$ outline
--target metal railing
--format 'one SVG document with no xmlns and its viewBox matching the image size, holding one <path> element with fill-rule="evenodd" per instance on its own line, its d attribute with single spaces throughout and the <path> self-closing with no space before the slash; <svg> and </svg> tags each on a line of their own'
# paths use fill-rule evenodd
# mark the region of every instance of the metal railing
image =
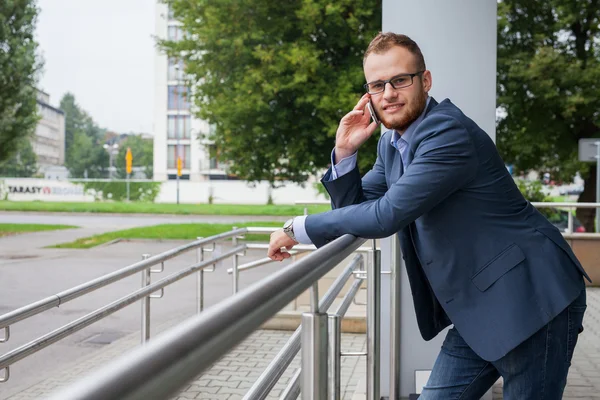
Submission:
<svg viewBox="0 0 600 400">
<path fill-rule="evenodd" d="M 301 343 L 302 355 L 302 374 L 296 374 L 296 382 L 300 379 L 302 387 L 302 400 L 327 399 L 329 382 L 334 391 L 339 387 L 334 378 L 328 378 L 327 345 L 335 339 L 328 337 L 328 318 L 325 311 L 331 304 L 336 289 L 351 276 L 359 263 L 356 259 L 344 271 L 325 297 L 319 303 L 317 281 L 363 244 L 366 240 L 345 235 L 311 254 L 224 300 L 149 342 L 126 356 L 111 363 L 95 373 L 52 397 L 56 400 L 85 399 L 154 399 L 167 398 L 206 369 L 295 298 L 309 288 L 312 292 L 311 311 L 302 315 Z M 368 309 L 374 315 L 368 316 L 367 345 L 369 399 L 379 399 L 379 389 L 377 369 L 379 354 L 377 300 Z M 367 277 L 369 296 L 374 298 L 380 277 L 380 262 L 379 251 L 373 248 L 369 253 Z M 342 315 L 347 309 L 351 294 L 345 297 L 336 314 Z M 294 385 L 284 392 L 286 398 L 296 398 L 298 391 Z M 354 283 L 352 287 L 354 294 L 360 284 Z M 332 334 L 339 335 L 335 327 Z"/>
<path fill-rule="evenodd" d="M 167 286 L 195 272 L 201 272 L 222 260 L 235 255 L 245 250 L 245 245 L 237 246 L 231 250 L 206 261 L 201 261 L 205 245 L 213 245 L 218 241 L 232 237 L 236 237 L 246 232 L 246 228 L 234 230 L 204 239 L 200 239 L 165 252 L 153 257 L 142 255 L 144 260 L 80 285 L 15 310 L 0 316 L 0 329 L 4 329 L 5 334 L 1 342 L 7 342 L 10 338 L 10 326 L 16 323 L 73 300 L 86 294 L 140 272 L 142 276 L 142 287 L 132 293 L 17 348 L 5 354 L 0 357 L 0 371 L 4 370 L 4 375 L 0 382 L 6 382 L 10 377 L 10 366 L 15 363 L 88 326 L 139 300 L 142 300 L 141 329 L 142 344 L 150 338 L 150 297 L 162 297 L 162 290 Z M 166 261 L 194 249 L 198 249 L 197 263 L 151 284 L 149 277 L 149 272 L 162 272 Z M 203 300 L 203 289 L 200 285 L 197 289 L 198 294 L 197 301 L 201 311 Z M 150 268 L 161 263 L 161 270 L 154 270 Z M 157 291 L 161 291 L 161 295 L 151 295 Z"/>
<path fill-rule="evenodd" d="M 339 399 L 340 378 L 339 369 L 341 357 L 366 355 L 369 367 L 369 386 L 373 395 L 379 394 L 378 359 L 378 314 L 380 310 L 376 295 L 380 277 L 380 257 L 375 245 L 361 247 L 365 240 L 346 236 L 317 251 L 314 246 L 298 246 L 291 253 L 315 252 L 309 256 L 246 290 L 238 293 L 239 273 L 274 261 L 265 258 L 240 265 L 238 257 L 248 249 L 266 249 L 268 245 L 237 242 L 246 233 L 270 233 L 277 229 L 250 227 L 237 229 L 207 238 L 203 238 L 154 256 L 143 254 L 141 261 L 0 316 L 0 329 L 4 328 L 5 334 L 0 343 L 10 340 L 10 326 L 137 273 L 141 273 L 141 288 L 109 304 L 0 356 L 0 371 L 5 370 L 1 383 L 9 379 L 11 365 L 137 301 L 141 302 L 141 343 L 150 346 L 150 315 L 151 299 L 163 297 L 165 287 L 192 274 L 197 273 L 197 312 L 209 321 L 204 323 L 210 326 L 223 323 L 214 313 L 201 312 L 204 308 L 204 272 L 213 271 L 218 263 L 231 257 L 234 263 L 228 271 L 232 276 L 233 300 L 239 296 L 245 300 L 234 306 L 243 308 L 248 315 L 253 314 L 247 307 L 257 305 L 256 301 L 249 301 L 248 292 L 256 294 L 268 291 L 271 304 L 257 315 L 263 323 L 306 289 L 311 288 L 311 312 L 302 316 L 304 331 L 299 327 L 282 350 L 248 393 L 245 399 L 265 399 L 302 346 L 304 393 L 313 400 L 313 395 L 326 396 L 329 387 L 329 399 Z M 344 353 L 334 350 L 339 348 L 339 320 L 343 317 L 365 278 L 368 284 L 367 295 L 370 300 L 367 335 L 370 352 L 362 354 Z M 352 252 L 358 253 L 337 278 L 323 298 L 319 301 L 316 281 Z M 195 263 L 152 283 L 151 274 L 163 272 L 165 261 L 193 250 L 197 250 Z M 330 316 L 338 322 L 329 322 L 327 312 L 350 278 L 354 278 L 354 282 L 335 313 Z M 298 373 L 281 398 L 295 399 L 300 391 L 300 374 Z M 232 248 L 222 254 L 216 254 L 215 247 L 217 242 L 232 238 Z M 233 338 L 228 335 L 222 337 L 232 346 L 246 335 Z M 203 358 L 203 363 L 196 375 L 209 366 L 208 358 Z M 185 338 L 179 337 L 172 347 L 180 347 Z M 200 355 L 215 349 L 196 349 Z M 205 252 L 212 252 L 212 258 L 204 260 Z M 335 346 L 328 358 L 327 345 Z M 251 330 L 235 329 L 236 333 L 253 331 L 256 327 Z M 226 320 L 238 324 L 238 317 Z M 162 354 L 172 362 L 172 354 Z M 153 398 L 158 398 L 156 390 L 152 388 Z M 181 363 L 187 367 L 188 361 L 181 359 Z M 111 398 L 104 394 L 94 398 Z M 226 307 L 220 303 L 216 307 Z M 291 281 L 296 282 L 288 288 Z M 203 337 L 208 340 L 207 332 Z"/>
<path fill-rule="evenodd" d="M 537 208 L 562 208 L 568 210 L 567 230 L 563 234 L 564 236 L 569 238 L 574 237 L 597 237 L 598 235 L 599 226 L 596 227 L 596 233 L 578 233 L 574 232 L 574 217 L 572 211 L 578 208 L 589 208 L 596 209 L 596 212 L 599 212 L 600 208 L 600 203 L 593 203 L 561 202 L 531 202 L 532 205 Z"/>
</svg>

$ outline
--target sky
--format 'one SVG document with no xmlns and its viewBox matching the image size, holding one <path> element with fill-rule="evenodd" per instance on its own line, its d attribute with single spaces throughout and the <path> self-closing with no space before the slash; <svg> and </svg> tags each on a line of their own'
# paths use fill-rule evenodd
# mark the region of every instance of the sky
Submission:
<svg viewBox="0 0 600 400">
<path fill-rule="evenodd" d="M 38 0 L 39 13 L 36 31 L 36 37 L 39 45 L 38 51 L 45 61 L 38 87 L 49 94 L 51 105 L 58 107 L 61 97 L 67 92 L 73 93 L 79 106 L 90 114 L 98 126 L 120 133 L 134 132 L 152 134 L 154 87 L 154 59 L 155 49 L 153 36 L 155 27 L 155 0 Z"/>
</svg>

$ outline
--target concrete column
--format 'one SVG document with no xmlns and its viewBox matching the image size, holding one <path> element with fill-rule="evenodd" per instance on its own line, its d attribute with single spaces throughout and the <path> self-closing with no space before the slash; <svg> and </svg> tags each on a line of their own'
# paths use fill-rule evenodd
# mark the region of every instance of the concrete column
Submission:
<svg viewBox="0 0 600 400">
<path fill-rule="evenodd" d="M 382 31 L 406 34 L 418 43 L 423 53 L 427 67 L 432 73 L 433 86 L 430 94 L 439 102 L 448 98 L 495 140 L 496 90 L 496 0 L 422 0 L 418 1 L 396 0 L 383 0 L 383 10 Z M 415 392 L 415 371 L 431 369 L 447 331 L 442 332 L 432 341 L 426 342 L 421 338 L 416 321 L 409 284 L 403 266 L 399 309 L 401 321 L 400 360 L 400 396 L 406 397 Z M 390 341 L 389 334 L 390 306 L 390 275 L 382 275 L 382 301 L 381 396 L 389 396 L 390 378 L 389 357 Z M 391 247 L 391 238 L 382 240 L 382 270 L 389 270 L 389 264 L 392 260 Z M 394 260 L 400 263 L 402 258 Z"/>
</svg>

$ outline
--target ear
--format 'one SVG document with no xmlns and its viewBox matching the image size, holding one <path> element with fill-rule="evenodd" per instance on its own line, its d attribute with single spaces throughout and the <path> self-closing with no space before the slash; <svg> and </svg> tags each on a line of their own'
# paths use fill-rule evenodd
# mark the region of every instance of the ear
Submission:
<svg viewBox="0 0 600 400">
<path fill-rule="evenodd" d="M 432 78 L 431 73 L 429 70 L 425 70 L 422 75 L 421 77 L 424 91 L 429 92 L 432 86 Z"/>
</svg>

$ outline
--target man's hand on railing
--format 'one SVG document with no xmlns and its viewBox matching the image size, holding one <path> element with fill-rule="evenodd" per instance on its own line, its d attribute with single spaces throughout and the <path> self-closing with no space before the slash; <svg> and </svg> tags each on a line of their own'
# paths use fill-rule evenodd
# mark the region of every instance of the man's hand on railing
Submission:
<svg viewBox="0 0 600 400">
<path fill-rule="evenodd" d="M 267 256 L 274 261 L 282 261 L 287 258 L 291 256 L 288 252 L 282 250 L 282 248 L 287 248 L 285 249 L 290 250 L 299 243 L 289 237 L 283 230 L 284 229 L 280 229 L 270 234 L 270 242 Z"/>
</svg>

